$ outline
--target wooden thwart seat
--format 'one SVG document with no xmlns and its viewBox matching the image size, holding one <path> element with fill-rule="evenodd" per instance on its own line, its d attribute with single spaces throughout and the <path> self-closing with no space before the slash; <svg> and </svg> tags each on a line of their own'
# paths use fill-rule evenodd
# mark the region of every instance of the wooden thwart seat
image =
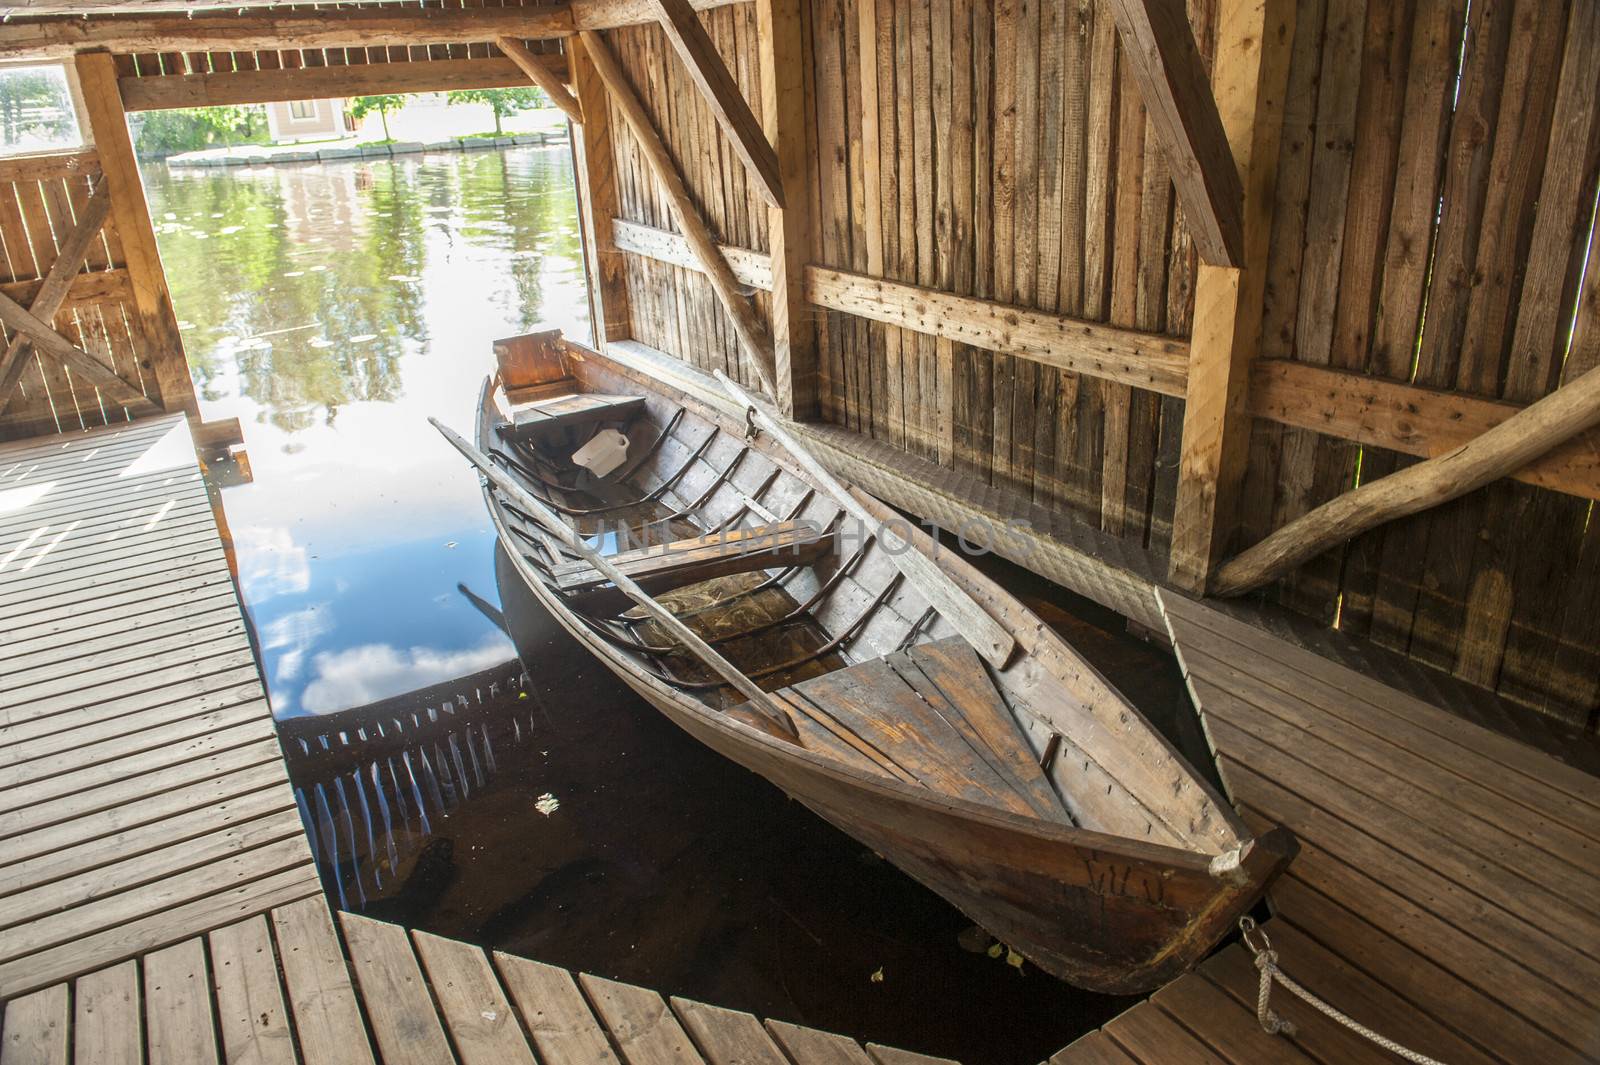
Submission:
<svg viewBox="0 0 1600 1065">
<path fill-rule="evenodd" d="M 500 430 L 504 435 L 519 438 L 560 428 L 596 422 L 629 419 L 644 408 L 644 396 L 634 395 L 612 395 L 576 392 L 543 399 L 524 405 L 514 406 L 511 411 L 511 422 Z"/>
<path fill-rule="evenodd" d="M 612 555 L 609 560 L 648 592 L 657 593 L 715 577 L 812 562 L 833 548 L 833 535 L 806 521 L 787 521 L 746 529 L 734 529 Z M 552 573 L 559 590 L 573 597 L 586 609 L 593 611 L 626 609 L 632 602 L 592 565 L 577 560 L 555 567 Z"/>
<path fill-rule="evenodd" d="M 963 638 L 956 636 L 877 658 L 782 689 L 773 696 L 789 709 L 805 745 L 860 766 L 943 793 L 1021 814 L 1069 824 L 1072 820 L 1039 765 L 1027 753 L 1031 748 L 980 659 Z"/>
</svg>

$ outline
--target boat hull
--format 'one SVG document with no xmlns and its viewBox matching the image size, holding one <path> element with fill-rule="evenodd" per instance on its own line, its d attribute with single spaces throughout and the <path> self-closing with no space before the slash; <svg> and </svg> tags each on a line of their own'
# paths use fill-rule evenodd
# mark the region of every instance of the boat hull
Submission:
<svg viewBox="0 0 1600 1065">
<path fill-rule="evenodd" d="M 1102 993 L 1133 994 L 1157 988 L 1198 963 L 1292 857 L 1297 847 L 1289 833 L 1277 829 L 1249 842 L 1234 861 L 1214 862 L 1208 854 L 1013 814 L 891 778 L 863 773 L 825 756 L 762 732 L 637 668 L 626 655 L 596 636 L 520 554 L 510 553 L 525 584 L 575 640 L 588 649 L 633 690 L 700 742 L 768 780 L 947 900 L 983 928 L 1042 969 L 1077 986 Z M 504 542 L 512 539 L 492 489 L 486 488 L 486 503 Z M 1001 594 L 971 573 L 953 575 L 975 593 Z"/>
</svg>

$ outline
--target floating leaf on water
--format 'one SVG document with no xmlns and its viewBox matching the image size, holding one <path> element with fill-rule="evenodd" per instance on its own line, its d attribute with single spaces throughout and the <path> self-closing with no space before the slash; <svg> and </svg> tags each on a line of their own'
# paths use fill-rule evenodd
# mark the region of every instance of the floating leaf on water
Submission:
<svg viewBox="0 0 1600 1065">
<path fill-rule="evenodd" d="M 453 540 L 446 542 L 444 546 L 448 549 L 452 549 L 458 546 L 458 542 Z"/>
<path fill-rule="evenodd" d="M 560 808 L 560 803 L 551 793 L 544 793 L 538 797 L 534 804 L 536 810 L 547 817 Z"/>
<path fill-rule="evenodd" d="M 875 983 L 883 983 L 885 978 L 883 969 L 881 966 L 871 974 L 869 978 L 870 982 Z"/>
</svg>

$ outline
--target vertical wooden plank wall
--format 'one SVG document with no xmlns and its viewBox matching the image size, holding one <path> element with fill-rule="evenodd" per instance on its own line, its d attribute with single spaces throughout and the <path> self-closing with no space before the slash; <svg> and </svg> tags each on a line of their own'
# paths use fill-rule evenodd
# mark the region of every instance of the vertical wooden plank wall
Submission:
<svg viewBox="0 0 1600 1065">
<path fill-rule="evenodd" d="M 1588 270 L 1600 158 L 1600 13 L 1586 0 L 1467 5 L 1464 0 L 1299 0 L 1269 267 L 1262 354 L 1483 397 L 1530 403 L 1593 363 L 1595 274 Z M 1504 480 L 1443 507 L 1373 531 L 1302 568 L 1270 594 L 1295 610 L 1580 724 L 1590 723 L 1600 696 L 1600 562 L 1590 501 Z M 1396 453 L 1257 421 L 1252 438 L 1241 543 L 1248 543 L 1335 495 L 1415 461 Z"/>
<path fill-rule="evenodd" d="M 1600 166 L 1600 7 L 1589 0 L 1395 0 L 1296 0 L 1271 220 L 1259 356 L 1526 404 L 1600 358 L 1591 241 Z M 805 0 L 806 126 L 810 163 L 812 264 L 1178 338 L 1191 335 L 1197 262 L 1165 161 L 1101 0 Z M 1184 401 L 813 306 L 821 416 L 1115 535 L 1160 560 L 1169 547 L 1179 468 Z M 1579 723 L 1600 703 L 1600 539 L 1589 501 L 1505 481 L 1431 513 L 1379 529 L 1307 565 L 1266 594 L 1285 606 Z M 610 36 L 722 242 L 767 252 L 763 207 L 656 28 L 639 25 Z M 1416 460 L 1377 448 L 1257 419 L 1226 556 L 1333 496 Z M 634 337 L 697 364 L 752 380 L 703 277 L 655 258 L 625 255 Z M 754 110 L 761 107 L 751 4 L 701 13 Z M 665 230 L 672 224 L 626 136 L 615 140 L 621 217 Z M 1188 0 L 1196 40 L 1208 64 L 1218 33 L 1217 0 Z"/>
<path fill-rule="evenodd" d="M 85 151 L 0 160 L 0 289 L 25 306 L 55 262 L 57 247 L 71 235 L 96 183 L 103 180 L 98 154 Z M 114 219 L 108 219 L 53 323 L 62 335 L 159 404 L 162 395 L 152 369 L 153 355 L 138 323 L 121 240 Z M 79 430 L 126 420 L 124 409 L 100 397 L 95 388 L 70 370 L 33 351 L 17 389 L 0 410 L 0 440 Z M 12 339 L 9 330 L 3 330 L 6 343 Z"/>
<path fill-rule="evenodd" d="M 1120 47 L 1111 14 L 1091 0 L 811 0 L 803 6 L 810 63 L 806 107 L 812 219 L 811 263 L 1153 332 L 1185 336 L 1192 316 L 1195 257 L 1138 92 L 1120 70 Z M 824 420 L 856 429 L 1161 551 L 1170 535 L 1183 402 L 813 306 L 819 366 L 819 404 Z M 655 119 L 716 235 L 726 244 L 768 251 L 761 204 L 658 30 L 641 25 L 610 32 L 614 50 Z M 627 255 L 634 338 L 689 361 L 751 380 L 703 276 L 658 260 Z M 752 5 L 737 4 L 700 13 L 755 111 L 760 109 Z M 624 131 L 615 139 L 622 218 L 670 231 L 671 222 Z M 1192 0 L 1202 51 L 1209 55 L 1215 12 L 1212 0 Z"/>
</svg>

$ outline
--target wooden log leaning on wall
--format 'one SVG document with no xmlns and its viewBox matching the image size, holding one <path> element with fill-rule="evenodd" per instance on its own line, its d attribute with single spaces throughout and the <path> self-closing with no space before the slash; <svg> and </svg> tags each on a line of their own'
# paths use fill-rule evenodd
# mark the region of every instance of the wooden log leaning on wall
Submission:
<svg viewBox="0 0 1600 1065">
<path fill-rule="evenodd" d="M 811 257 L 811 204 L 804 82 L 808 72 L 803 27 L 802 0 L 755 0 L 764 131 L 776 155 L 784 206 L 768 208 L 768 291 L 772 292 L 771 315 L 778 407 L 783 416 L 795 421 L 810 420 L 819 413 L 818 370 L 816 334 L 803 289 L 803 272 Z"/>
<path fill-rule="evenodd" d="M 1574 436 L 1600 425 L 1600 369 L 1595 369 L 1555 391 L 1461 447 L 1338 496 L 1279 529 L 1220 568 L 1212 584 L 1211 593 L 1222 596 L 1238 595 L 1270 582 L 1326 550 L 1383 523 L 1440 505 L 1507 475 Z"/>
<path fill-rule="evenodd" d="M 553 58 L 533 53 L 519 40 L 509 37 L 501 37 L 496 40 L 497 47 L 531 80 L 548 95 L 553 103 L 564 112 L 571 121 L 582 125 L 582 114 L 577 102 L 567 89 L 561 76 L 549 61 Z"/>
<path fill-rule="evenodd" d="M 199 409 L 165 277 L 127 125 L 114 57 L 106 52 L 78 54 L 75 63 L 85 111 L 111 198 L 111 210 L 122 246 L 139 320 L 138 324 L 159 387 L 163 408 L 169 412 L 182 411 L 198 419 Z"/>
<path fill-rule="evenodd" d="M 763 130 L 688 0 L 652 0 L 657 11 L 658 22 L 741 161 L 755 180 L 757 189 L 772 207 L 782 208 L 785 202 L 777 158 Z"/>
<path fill-rule="evenodd" d="M 1108 0 L 1123 44 L 1122 54 L 1140 89 L 1154 129 L 1166 155 L 1191 233 L 1202 260 L 1215 265 L 1240 266 L 1244 255 L 1243 185 L 1188 19 L 1185 0 Z"/>
<path fill-rule="evenodd" d="M 767 393 L 777 398 L 772 340 L 752 303 L 745 297 L 688 192 L 683 179 L 655 127 L 600 34 L 585 30 L 580 36 L 582 44 L 612 99 L 616 102 L 665 194 L 684 236 L 732 320 L 737 335 Z"/>
<path fill-rule="evenodd" d="M 579 207 L 583 238 L 590 274 L 589 296 L 597 346 L 604 350 L 605 343 L 631 337 L 631 316 L 624 258 L 614 242 L 613 229 L 619 210 L 610 114 L 604 85 L 581 39 L 573 37 L 565 45 L 582 118 L 572 141 L 580 193 Z"/>
<path fill-rule="evenodd" d="M 1237 167 L 1246 181 L 1241 268 L 1201 263 L 1196 276 L 1195 306 L 1180 453 L 1180 470 L 1169 559 L 1169 580 L 1186 591 L 1201 593 L 1236 524 L 1236 508 L 1248 459 L 1251 420 L 1247 407 L 1250 366 L 1260 343 L 1265 280 L 1282 117 L 1294 31 L 1295 5 L 1291 0 L 1223 0 L 1219 10 L 1219 39 L 1214 78 L 1221 117 Z"/>
</svg>

